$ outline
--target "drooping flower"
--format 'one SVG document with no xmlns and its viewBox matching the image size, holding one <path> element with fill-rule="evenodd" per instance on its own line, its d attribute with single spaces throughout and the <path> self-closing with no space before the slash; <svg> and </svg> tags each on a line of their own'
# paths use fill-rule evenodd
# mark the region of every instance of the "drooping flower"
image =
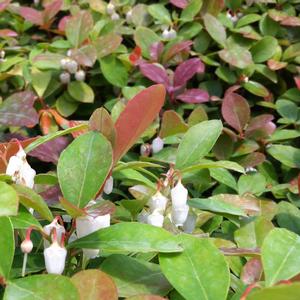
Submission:
<svg viewBox="0 0 300 300">
<path fill-rule="evenodd" d="M 158 227 L 162 227 L 163 225 L 164 220 L 164 216 L 162 215 L 160 211 L 156 210 L 155 210 L 149 215 L 148 215 L 147 219 L 147 223 L 154 226 Z"/>
<path fill-rule="evenodd" d="M 103 192 L 104 190 L 105 195 L 106 193 L 107 195 L 111 193 L 113 189 L 113 178 L 111 175 L 106 181 L 104 187 Z"/>
<path fill-rule="evenodd" d="M 148 202 L 149 208 L 150 206 L 151 211 L 158 210 L 163 213 L 165 211 L 168 200 L 168 198 L 166 197 L 158 191 L 150 198 L 150 199 Z"/>
<path fill-rule="evenodd" d="M 159 152 L 163 149 L 164 145 L 164 142 L 159 136 L 154 139 L 153 140 L 151 145 L 152 151 L 154 154 Z"/>
<path fill-rule="evenodd" d="M 44 226 L 43 229 L 44 233 L 50 236 L 54 228 L 55 230 L 58 242 L 61 243 L 64 235 L 66 232 L 64 226 L 60 225 L 58 221 L 60 217 L 56 217 L 50 224 Z M 46 248 L 50 246 L 50 244 L 48 240 L 44 239 L 44 248 Z"/>
<path fill-rule="evenodd" d="M 188 191 L 183 185 L 181 182 L 181 180 L 179 180 L 175 187 L 171 189 L 171 193 L 172 207 L 177 208 L 184 207 L 182 206 L 186 205 L 188 195 Z"/>
</svg>

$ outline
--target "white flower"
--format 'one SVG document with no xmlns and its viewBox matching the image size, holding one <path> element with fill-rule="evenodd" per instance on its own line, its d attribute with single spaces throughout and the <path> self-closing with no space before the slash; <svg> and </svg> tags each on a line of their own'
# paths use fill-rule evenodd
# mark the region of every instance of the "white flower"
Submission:
<svg viewBox="0 0 300 300">
<path fill-rule="evenodd" d="M 67 63 L 67 66 L 66 67 L 68 72 L 72 74 L 75 74 L 78 68 L 78 66 L 77 62 L 73 60 L 69 60 Z"/>
<path fill-rule="evenodd" d="M 158 210 L 162 212 L 162 213 L 165 211 L 168 200 L 168 198 L 163 195 L 158 191 L 151 197 L 148 203 L 149 207 L 150 207 L 151 211 Z"/>
<path fill-rule="evenodd" d="M 62 73 L 61 73 L 59 77 L 62 84 L 68 84 L 70 82 L 71 78 L 70 74 L 68 72 L 64 72 Z"/>
<path fill-rule="evenodd" d="M 71 60 L 68 58 L 63 58 L 62 60 L 61 58 L 60 64 L 62 68 L 62 69 L 67 70 L 68 62 Z"/>
<path fill-rule="evenodd" d="M 30 239 L 26 239 L 21 243 L 20 247 L 23 253 L 27 253 L 27 254 L 31 252 L 33 248 L 33 244 L 31 240 Z"/>
<path fill-rule="evenodd" d="M 189 210 L 189 206 L 187 205 L 185 205 L 181 207 L 172 207 L 172 211 L 171 216 L 172 221 L 175 225 L 176 226 L 183 226 L 187 218 Z"/>
<path fill-rule="evenodd" d="M 162 227 L 163 225 L 164 220 L 164 216 L 157 210 L 153 211 L 147 218 L 147 223 L 154 226 L 158 227 Z"/>
<path fill-rule="evenodd" d="M 194 230 L 196 226 L 197 219 L 197 215 L 195 213 L 191 212 L 188 215 L 186 220 L 183 225 L 183 229 L 185 233 L 192 233 Z"/>
<path fill-rule="evenodd" d="M 112 3 L 108 3 L 106 10 L 109 15 L 111 15 L 115 13 L 115 7 Z"/>
<path fill-rule="evenodd" d="M 107 195 L 111 193 L 113 189 L 113 178 L 111 175 L 106 181 L 104 187 L 103 192 L 104 190 L 105 195 L 106 193 Z"/>
<path fill-rule="evenodd" d="M 49 274 L 62 274 L 64 270 L 65 266 L 65 262 L 67 254 L 67 250 L 65 248 L 60 246 L 57 242 L 58 241 L 54 241 L 51 245 L 51 246 L 45 249 L 44 250 L 44 256 L 46 269 Z"/>
<path fill-rule="evenodd" d="M 173 188 L 171 190 L 172 208 L 180 208 L 185 206 L 187 201 L 188 194 L 188 190 L 182 185 L 181 180 L 179 180 L 176 186 Z"/>
<path fill-rule="evenodd" d="M 162 150 L 164 146 L 164 141 L 159 137 L 155 137 L 157 138 L 153 139 L 151 147 L 152 147 L 152 151 L 153 153 L 157 153 L 161 151 Z"/>
<path fill-rule="evenodd" d="M 56 231 L 57 239 L 60 244 L 62 241 L 63 236 L 65 233 L 66 232 L 64 226 L 60 225 L 58 222 L 57 218 L 56 218 L 49 224 L 44 226 L 43 229 L 44 233 L 50 236 L 54 228 Z M 44 239 L 44 248 L 46 248 L 50 246 L 50 244 L 48 240 Z"/>
<path fill-rule="evenodd" d="M 131 23 L 132 21 L 132 10 L 129 10 L 126 14 L 126 21 L 127 23 Z"/>
<path fill-rule="evenodd" d="M 78 81 L 84 81 L 85 79 L 85 72 L 82 70 L 80 70 L 76 72 L 75 75 L 75 79 Z"/>
<path fill-rule="evenodd" d="M 113 21 L 117 20 L 121 19 L 120 18 L 119 14 L 115 12 L 115 14 L 114 12 L 111 16 L 111 18 Z"/>
<path fill-rule="evenodd" d="M 76 219 L 76 227 L 77 237 L 80 238 L 90 234 L 100 229 L 105 228 L 110 226 L 110 214 L 109 214 L 104 215 L 95 217 L 89 216 L 80 217 Z M 83 253 L 89 258 L 94 258 L 99 255 L 99 250 L 97 249 L 83 249 Z"/>
<path fill-rule="evenodd" d="M 170 39 L 169 38 L 169 30 L 168 29 L 164 29 L 162 33 L 162 38 L 166 40 Z"/>
<path fill-rule="evenodd" d="M 1 50 L 0 53 L 0 59 L 4 59 L 5 55 L 5 51 L 3 50 Z"/>
<path fill-rule="evenodd" d="M 31 168 L 26 159 L 26 154 L 21 146 L 19 146 L 19 151 L 13 156 L 9 159 L 9 162 L 6 169 L 6 174 L 11 176 L 13 181 L 18 184 L 20 184 L 26 186 L 30 188 L 33 188 L 34 184 L 34 178 L 36 174 L 35 170 Z"/>
<path fill-rule="evenodd" d="M 143 210 L 138 214 L 137 219 L 137 221 L 141 223 L 147 223 L 149 214 L 147 211 Z"/>
<path fill-rule="evenodd" d="M 177 33 L 172 27 L 169 31 L 169 39 L 171 40 L 176 38 L 177 37 Z"/>
</svg>

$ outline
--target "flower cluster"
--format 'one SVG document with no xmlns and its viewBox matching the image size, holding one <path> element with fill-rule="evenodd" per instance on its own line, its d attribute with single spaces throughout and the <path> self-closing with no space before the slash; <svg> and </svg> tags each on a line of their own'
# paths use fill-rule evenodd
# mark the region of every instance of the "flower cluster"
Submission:
<svg viewBox="0 0 300 300">
<path fill-rule="evenodd" d="M 66 84 L 68 84 L 71 80 L 71 74 L 74 74 L 75 79 L 78 81 L 84 81 L 86 76 L 84 71 L 79 69 L 78 68 L 78 63 L 74 60 L 68 57 L 67 58 L 63 58 L 60 62 L 61 66 L 64 71 L 60 75 L 60 79 L 61 83 Z"/>
</svg>

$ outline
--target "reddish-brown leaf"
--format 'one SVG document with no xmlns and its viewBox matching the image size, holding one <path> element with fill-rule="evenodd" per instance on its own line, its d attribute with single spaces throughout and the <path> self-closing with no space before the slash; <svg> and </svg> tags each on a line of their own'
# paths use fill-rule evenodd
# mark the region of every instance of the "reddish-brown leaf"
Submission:
<svg viewBox="0 0 300 300">
<path fill-rule="evenodd" d="M 94 45 L 96 49 L 98 59 L 102 58 L 112 53 L 118 48 L 122 41 L 122 37 L 114 33 L 110 33 L 106 35 L 100 37 L 95 40 Z"/>
<path fill-rule="evenodd" d="M 167 50 L 166 51 L 163 56 L 163 63 L 165 63 L 173 57 L 179 53 L 183 51 L 189 51 L 191 46 L 193 43 L 192 41 L 188 40 L 186 41 L 178 42 L 172 46 Z"/>
<path fill-rule="evenodd" d="M 12 1 L 10 0 L 4 0 L 4 1 L 0 3 L 0 12 L 4 11 L 10 3 Z"/>
<path fill-rule="evenodd" d="M 4 101 L 0 107 L 0 124 L 8 126 L 22 126 L 31 127 L 35 126 L 38 122 L 38 115 L 36 111 L 33 106 L 36 98 L 35 94 L 30 91 L 25 91 L 23 92 L 15 93 L 9 97 Z"/>
<path fill-rule="evenodd" d="M 127 105 L 120 115 L 115 124 L 116 132 L 116 141 L 114 149 L 114 162 L 116 163 L 134 144 L 139 137 L 149 126 L 154 120 L 157 116 L 161 109 L 164 103 L 166 91 L 163 85 L 159 84 L 160 85 L 153 85 L 137 94 L 133 99 L 129 101 Z"/>
<path fill-rule="evenodd" d="M 49 22 L 61 9 L 63 4 L 63 0 L 56 0 L 51 2 L 45 6 L 45 9 L 43 13 L 44 24 Z"/>
<path fill-rule="evenodd" d="M 225 120 L 231 127 L 235 129 L 239 132 L 241 133 L 248 122 L 250 118 L 250 108 L 248 102 L 243 97 L 238 94 L 234 93 L 231 93 L 226 95 L 223 101 L 222 106 L 222 115 Z"/>
<path fill-rule="evenodd" d="M 110 276 L 99 270 L 95 269 L 89 269 L 91 270 L 86 270 L 76 273 L 71 279 L 71 280 L 78 290 L 80 295 L 80 299 L 91 299 L 112 300 L 118 300 L 118 293 L 117 288 L 114 282 Z"/>
<path fill-rule="evenodd" d="M 249 167 L 254 167 L 264 162 L 266 158 L 264 154 L 259 152 L 254 152 L 247 155 L 240 157 L 234 161 L 238 162 L 241 165 L 246 168 Z"/>
<path fill-rule="evenodd" d="M 152 64 L 144 62 L 139 64 L 140 70 L 143 75 L 149 79 L 156 83 L 165 84 L 163 85 L 167 88 L 170 84 L 168 76 L 166 70 L 161 66 L 156 65 L 158 64 Z"/>
<path fill-rule="evenodd" d="M 1 29 L 0 32 L 0 37 L 15 37 L 19 35 L 14 31 L 9 29 Z"/>
<path fill-rule="evenodd" d="M 284 68 L 288 65 L 287 64 L 286 62 L 282 62 L 271 59 L 267 61 L 267 64 L 269 68 L 273 71 L 276 71 Z"/>
<path fill-rule="evenodd" d="M 183 120 L 179 114 L 172 110 L 169 110 L 164 112 L 162 120 L 161 129 L 159 135 L 162 138 L 180 133 L 183 133 L 187 131 L 189 127 L 188 126 Z"/>
<path fill-rule="evenodd" d="M 94 46 L 90 44 L 86 44 L 88 45 L 83 45 L 83 46 L 77 49 L 73 49 L 71 52 L 71 58 L 77 61 L 80 65 L 90 67 L 92 67 L 96 61 L 97 57 L 97 52 Z"/>
<path fill-rule="evenodd" d="M 261 277 L 263 270 L 262 264 L 260 259 L 258 258 L 251 258 L 244 266 L 242 270 L 241 276 L 241 280 L 245 283 L 243 284 L 249 285 L 259 281 Z"/>
<path fill-rule="evenodd" d="M 209 100 L 209 95 L 207 91 L 200 89 L 188 89 L 183 93 L 177 96 L 177 98 L 186 103 L 201 103 L 208 102 Z"/>
<path fill-rule="evenodd" d="M 272 121 L 274 118 L 274 116 L 269 114 L 264 114 L 259 116 L 252 118 L 249 124 L 246 129 L 245 134 L 245 136 L 249 137 L 249 136 L 257 138 L 265 138 L 272 134 L 275 130 L 276 126 Z"/>
<path fill-rule="evenodd" d="M 190 3 L 186 0 L 170 0 L 170 3 L 179 8 L 183 9 Z"/>
<path fill-rule="evenodd" d="M 35 9 L 28 7 L 21 7 L 20 10 L 20 15 L 26 20 L 32 23 L 40 26 L 44 24 L 44 22 L 43 13 Z"/>
</svg>

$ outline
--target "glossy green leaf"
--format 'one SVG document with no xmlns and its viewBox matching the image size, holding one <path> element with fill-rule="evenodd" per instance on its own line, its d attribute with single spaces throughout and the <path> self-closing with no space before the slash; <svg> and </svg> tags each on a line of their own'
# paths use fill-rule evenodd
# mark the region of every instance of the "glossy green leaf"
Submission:
<svg viewBox="0 0 300 300">
<path fill-rule="evenodd" d="M 211 15 L 207 13 L 208 14 L 205 14 L 203 18 L 205 27 L 208 32 L 213 39 L 218 43 L 224 47 L 225 47 L 226 39 L 226 32 L 224 27 L 220 21 L 218 19 Z"/>
<path fill-rule="evenodd" d="M 271 36 L 265 36 L 265 37 L 253 45 L 250 50 L 251 54 L 252 54 L 253 60 L 256 63 L 260 63 L 265 61 L 269 59 L 275 54 L 278 43 L 277 39 Z"/>
<path fill-rule="evenodd" d="M 0 183 L 0 196 L 1 194 L 0 201 L 0 216 L 8 216 L 17 215 L 18 212 L 19 200 L 18 194 L 16 192 L 13 187 L 2 181 Z"/>
<path fill-rule="evenodd" d="M 211 120 L 209 121 L 205 121 L 193 126 L 187 131 L 179 145 L 177 154 L 176 159 L 176 165 L 175 165 L 177 169 L 183 169 L 191 166 L 196 164 L 206 155 L 207 155 L 214 145 L 216 141 L 220 135 L 222 131 L 222 123 L 217 120 Z"/>
<path fill-rule="evenodd" d="M 42 197 L 33 190 L 32 189 L 22 185 L 13 185 L 15 190 L 17 191 L 20 201 L 20 203 L 28 208 L 32 208 L 36 211 L 44 218 L 49 221 L 53 221 L 53 217 L 52 213 L 48 207 L 47 204 Z"/>
<path fill-rule="evenodd" d="M 10 219 L 13 225 L 14 229 L 26 229 L 30 227 L 34 227 L 40 229 L 43 227 L 41 225 L 34 216 L 22 205 L 20 205 L 18 213 L 16 216 L 11 216 Z"/>
<path fill-rule="evenodd" d="M 179 254 L 160 254 L 159 259 L 160 265 L 164 274 L 177 291 L 186 299 L 193 300 L 226 300 L 228 289 L 229 289 L 230 275 L 229 269 L 224 257 L 209 239 L 201 239 L 186 235 L 179 235 L 178 239 L 185 250 Z"/>
<path fill-rule="evenodd" d="M 268 90 L 265 86 L 258 82 L 253 81 L 249 81 L 244 83 L 243 82 L 242 86 L 251 93 L 257 96 L 263 97 L 267 97 L 269 95 L 269 91 Z"/>
<path fill-rule="evenodd" d="M 287 280 L 291 278 L 300 273 L 300 258 L 299 254 L 300 250 L 300 237 L 294 233 L 282 228 L 275 228 L 266 237 L 262 246 L 261 253 L 265 276 L 266 285 L 271 286 L 282 280 Z"/>
<path fill-rule="evenodd" d="M 276 109 L 281 116 L 291 122 L 295 122 L 298 120 L 299 116 L 299 109 L 297 105 L 292 101 L 288 100 L 281 99 L 277 101 L 276 102 Z"/>
<path fill-rule="evenodd" d="M 180 18 L 181 21 L 186 22 L 193 21 L 194 17 L 198 14 L 202 6 L 203 2 L 202 0 L 190 0 L 188 4 L 182 11 Z"/>
<path fill-rule="evenodd" d="M 112 152 L 111 145 L 102 134 L 94 131 L 95 132 L 89 132 L 78 137 L 62 152 L 58 162 L 57 170 L 59 182 L 63 195 L 68 201 L 81 208 L 94 198 L 104 182 L 109 172 L 112 165 Z"/>
<path fill-rule="evenodd" d="M 164 5 L 160 4 L 153 4 L 148 6 L 148 11 L 151 16 L 163 24 L 170 24 L 172 23 L 170 14 L 168 10 L 166 9 Z"/>
<path fill-rule="evenodd" d="M 114 56 L 110 55 L 102 58 L 100 60 L 101 71 L 108 82 L 115 86 L 119 87 L 123 87 L 127 85 L 128 77 L 127 69 L 126 68 L 120 60 L 119 60 Z"/>
<path fill-rule="evenodd" d="M 264 176 L 259 173 L 256 173 L 252 174 L 243 175 L 239 178 L 238 183 L 238 190 L 240 195 L 243 195 L 247 193 L 252 194 L 258 194 L 258 195 L 264 192 L 266 187 L 266 180 Z"/>
<path fill-rule="evenodd" d="M 286 201 L 281 201 L 278 205 L 278 211 L 276 216 L 277 222 L 280 227 L 285 228 L 298 234 L 300 234 L 300 210 L 294 205 Z"/>
<path fill-rule="evenodd" d="M 131 222 L 130 223 L 122 222 L 100 230 L 93 233 L 87 236 L 77 240 L 68 245 L 69 248 L 86 248 L 101 249 L 106 251 L 118 253 L 127 252 L 181 252 L 182 249 L 172 234 L 161 228 L 155 227 L 151 225 L 139 223 Z"/>
<path fill-rule="evenodd" d="M 267 152 L 277 160 L 283 164 L 289 167 L 294 168 L 300 168 L 300 150 L 297 148 L 291 146 L 285 145 L 281 145 L 277 144 L 270 146 L 267 150 Z"/>
<path fill-rule="evenodd" d="M 14 232 L 12 223 L 8 217 L 0 217 L 0 254 L 1 252 L 0 261 L 0 278 L 3 277 L 6 281 L 9 277 L 9 276 L 14 256 L 15 247 Z"/>
<path fill-rule="evenodd" d="M 89 85 L 84 82 L 80 81 L 72 81 L 72 82 L 68 84 L 68 93 L 76 100 L 80 102 L 87 103 L 93 103 L 94 101 L 94 93 L 92 89 Z"/>
<path fill-rule="evenodd" d="M 115 254 L 108 257 L 101 265 L 101 270 L 110 275 L 116 283 L 120 297 L 127 297 L 142 294 L 166 295 L 172 288 L 172 287 L 162 273 L 160 265 L 133 258 L 123 255 L 119 255 Z M 122 272 L 119 271 L 119 266 L 122 266 Z"/>
<path fill-rule="evenodd" d="M 211 169 L 210 170 L 210 176 L 219 182 L 235 190 L 237 190 L 237 184 L 235 179 L 233 175 L 227 170 L 223 168 L 213 168 Z"/>
<path fill-rule="evenodd" d="M 17 299 L 28 300 L 80 300 L 79 294 L 77 290 L 69 278 L 59 275 L 49 274 L 47 275 L 35 275 L 10 281 L 8 285 L 5 290 L 4 296 L 3 300 L 15 300 Z"/>
</svg>

